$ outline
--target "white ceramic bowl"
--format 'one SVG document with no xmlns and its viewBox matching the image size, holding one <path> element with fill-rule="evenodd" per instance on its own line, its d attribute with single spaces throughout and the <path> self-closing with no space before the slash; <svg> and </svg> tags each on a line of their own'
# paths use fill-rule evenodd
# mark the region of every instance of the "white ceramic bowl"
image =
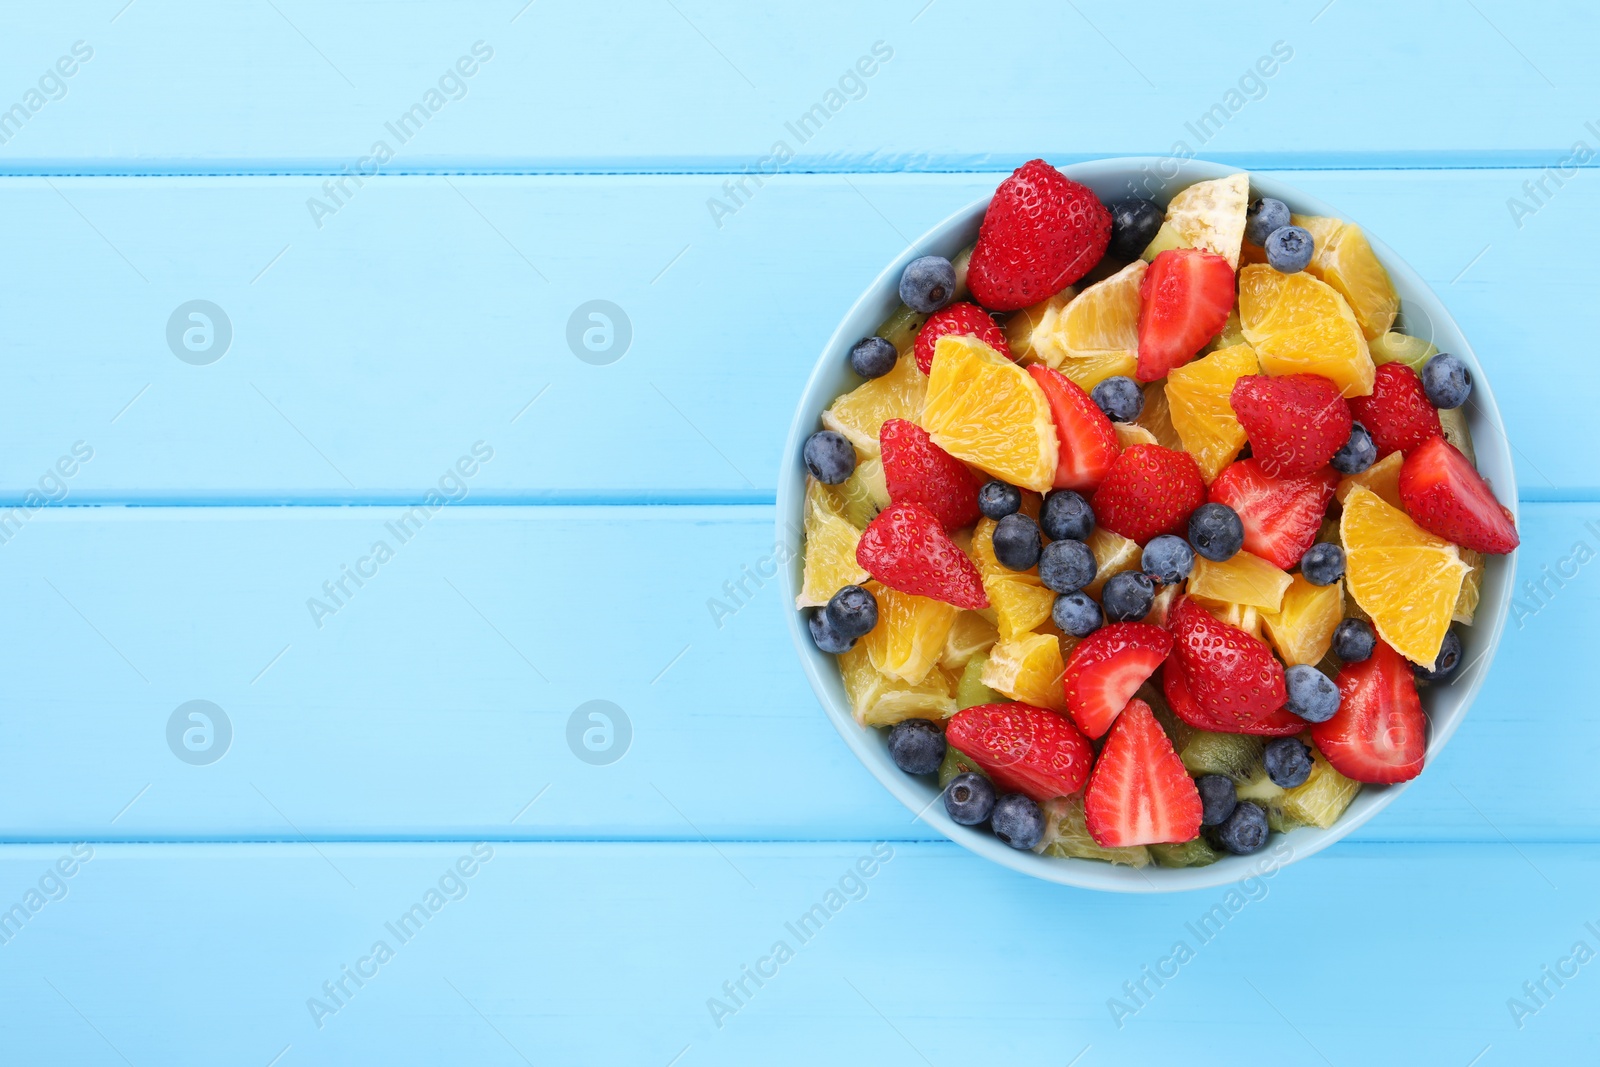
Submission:
<svg viewBox="0 0 1600 1067">
<path fill-rule="evenodd" d="M 807 675 L 824 709 L 852 751 L 904 805 L 960 845 L 995 862 L 1037 878 L 1092 889 L 1125 892 L 1167 892 L 1225 885 L 1261 871 L 1263 862 L 1279 866 L 1308 857 L 1354 831 L 1392 802 L 1407 785 L 1365 786 L 1340 820 L 1330 829 L 1303 828 L 1286 835 L 1273 833 L 1267 848 L 1253 856 L 1229 857 L 1202 868 L 1137 870 L 1096 861 L 1047 857 L 1006 847 L 985 829 L 964 827 L 951 821 L 937 799 L 937 782 L 901 773 L 887 754 L 887 731 L 856 724 L 834 658 L 815 649 L 801 613 L 789 610 L 790 633 Z M 805 438 L 820 427 L 820 414 L 839 395 L 861 383 L 848 366 L 848 351 L 857 339 L 871 334 L 898 305 L 897 282 L 907 262 L 928 253 L 951 257 L 975 240 L 988 203 L 987 197 L 961 209 L 927 233 L 884 270 L 845 317 L 823 351 L 799 401 L 789 435 L 777 493 L 777 519 L 780 541 L 801 527 L 805 478 L 800 456 Z M 1479 468 L 1514 514 L 1517 506 L 1515 474 L 1503 422 L 1489 382 L 1465 338 L 1437 295 L 1397 256 L 1368 231 L 1367 237 L 1388 271 L 1403 302 L 1399 327 L 1465 359 L 1475 379 L 1469 416 Z M 1474 626 L 1460 628 L 1464 665 L 1448 685 L 1429 687 L 1421 697 L 1431 722 L 1426 761 L 1431 764 L 1460 724 L 1488 672 L 1503 631 L 1512 592 L 1514 560 L 1507 556 L 1489 558 Z M 1090 187 L 1105 201 L 1138 194 L 1164 202 L 1189 184 L 1238 172 L 1236 168 L 1208 162 L 1128 156 L 1061 167 L 1063 174 Z M 1271 178 L 1251 176 L 1252 196 L 1275 196 L 1300 215 L 1339 216 L 1337 209 Z M 783 573 L 786 602 L 792 605 L 802 579 L 798 557 Z"/>
</svg>

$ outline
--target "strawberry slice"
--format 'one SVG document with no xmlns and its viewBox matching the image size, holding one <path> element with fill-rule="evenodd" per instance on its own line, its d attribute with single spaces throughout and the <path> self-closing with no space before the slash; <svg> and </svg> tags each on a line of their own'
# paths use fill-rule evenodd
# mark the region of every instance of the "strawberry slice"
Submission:
<svg viewBox="0 0 1600 1067">
<path fill-rule="evenodd" d="M 1350 398 L 1349 403 L 1353 417 L 1362 423 L 1371 436 L 1381 458 L 1394 451 L 1408 452 L 1431 437 L 1443 435 L 1437 411 L 1429 401 L 1417 373 L 1404 363 L 1395 362 L 1381 365 L 1376 370 L 1372 393 L 1367 396 Z"/>
<path fill-rule="evenodd" d="M 1140 288 L 1141 307 L 1138 328 L 1138 352 L 1136 376 L 1142 382 L 1155 381 L 1188 361 L 1223 328 L 1235 302 L 1235 274 L 1224 257 L 1194 249 L 1170 249 L 1156 255 L 1146 271 Z"/>
<path fill-rule="evenodd" d="M 1290 736 L 1303 732 L 1307 723 L 1283 708 L 1272 713 L 1249 728 L 1241 730 L 1238 723 L 1212 714 L 1202 709 L 1194 699 L 1178 658 L 1174 655 L 1164 664 L 1161 671 L 1163 692 L 1174 714 L 1185 723 L 1198 729 L 1220 733 L 1243 733 L 1258 736 Z"/>
<path fill-rule="evenodd" d="M 1111 214 L 1089 188 L 1064 176 L 1041 158 L 1024 163 L 998 186 L 985 215 L 968 268 L 968 285 L 975 299 L 985 307 L 999 311 L 1017 310 L 1042 301 L 1078 280 L 1099 262 L 1108 246 L 1111 228 Z"/>
<path fill-rule="evenodd" d="M 1520 541 L 1511 512 L 1498 502 L 1491 488 L 1466 456 L 1441 436 L 1431 438 L 1406 455 L 1399 477 L 1399 493 L 1406 512 L 1423 528 L 1458 545 L 1491 554 L 1504 554 L 1516 548 Z"/>
<path fill-rule="evenodd" d="M 872 520 L 860 536 L 856 552 L 857 563 L 881 583 L 899 591 L 935 599 L 966 609 L 981 609 L 990 606 L 977 569 L 965 553 L 949 537 L 937 518 L 922 507 L 908 503 L 893 503 Z"/>
<path fill-rule="evenodd" d="M 1093 759 L 1093 748 L 1071 722 L 1057 712 L 1021 703 L 984 704 L 962 710 L 948 720 L 946 731 L 947 743 L 985 770 L 1000 792 L 1020 792 L 1040 802 L 1079 791 L 1088 777 Z"/>
<path fill-rule="evenodd" d="M 1206 487 L 1197 463 L 1188 453 L 1154 445 L 1132 445 L 1117 458 L 1091 499 L 1091 506 L 1098 522 L 1109 529 L 1141 544 L 1162 533 L 1186 536 L 1189 515 L 1206 501 Z"/>
<path fill-rule="evenodd" d="M 886 486 L 891 502 L 916 504 L 933 514 L 948 531 L 974 524 L 980 516 L 976 498 L 982 484 L 963 463 L 935 444 L 925 430 L 913 423 L 902 419 L 888 419 L 880 429 L 881 455 Z"/>
<path fill-rule="evenodd" d="M 1232 463 L 1211 483 L 1209 501 L 1225 504 L 1238 513 L 1244 532 L 1243 548 L 1286 571 L 1294 568 L 1316 539 L 1328 505 L 1338 485 L 1338 474 L 1326 466 L 1313 473 L 1291 478 L 1270 476 L 1256 457 Z"/>
<path fill-rule="evenodd" d="M 1004 330 L 979 306 L 970 302 L 956 302 L 933 313 L 917 333 L 913 349 L 916 362 L 924 374 L 930 374 L 937 339 L 949 335 L 968 335 L 976 337 L 1008 359 L 1014 359 L 1009 347 Z"/>
<path fill-rule="evenodd" d="M 1085 814 L 1088 834 L 1104 848 L 1191 841 L 1200 831 L 1203 805 L 1194 783 L 1147 703 L 1138 699 L 1131 700 L 1116 721 L 1096 763 L 1085 794 Z"/>
<path fill-rule="evenodd" d="M 1220 621 L 1187 596 L 1179 600 L 1173 612 L 1174 655 L 1195 706 L 1216 725 L 1207 728 L 1223 732 L 1274 735 L 1284 731 L 1293 714 L 1283 710 L 1286 697 L 1284 669 L 1265 643 L 1237 628 Z"/>
<path fill-rule="evenodd" d="M 1337 678 L 1342 703 L 1332 718 L 1310 727 L 1315 744 L 1335 770 L 1358 782 L 1382 784 L 1407 781 L 1421 773 L 1425 757 L 1427 722 L 1416 690 L 1412 666 L 1387 643 L 1379 639 L 1372 655 L 1365 661 L 1344 665 Z"/>
<path fill-rule="evenodd" d="M 1167 658 L 1173 647 L 1173 635 L 1161 627 L 1145 622 L 1122 622 L 1105 625 L 1078 643 L 1067 661 L 1063 675 L 1063 687 L 1068 710 L 1077 726 L 1091 739 L 1103 736 L 1139 688 Z"/>
<path fill-rule="evenodd" d="M 1098 487 L 1120 454 L 1116 431 L 1109 419 L 1082 388 L 1059 372 L 1042 364 L 1032 364 L 1027 369 L 1044 392 L 1050 407 L 1060 448 L 1054 483 L 1056 488 L 1090 491 Z"/>
<path fill-rule="evenodd" d="M 1253 457 L 1267 473 L 1277 477 L 1300 477 L 1322 468 L 1348 440 L 1352 424 L 1351 410 L 1339 387 L 1324 376 L 1308 374 L 1295 374 L 1278 377 L 1251 375 L 1238 378 L 1231 391 L 1230 406 L 1249 439 Z"/>
</svg>

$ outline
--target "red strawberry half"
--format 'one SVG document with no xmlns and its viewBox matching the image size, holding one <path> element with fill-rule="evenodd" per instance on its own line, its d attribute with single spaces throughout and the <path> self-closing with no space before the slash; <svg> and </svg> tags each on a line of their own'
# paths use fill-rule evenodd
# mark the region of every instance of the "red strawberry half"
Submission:
<svg viewBox="0 0 1600 1067">
<path fill-rule="evenodd" d="M 1080 729 L 1091 738 L 1102 737 L 1133 695 L 1166 659 L 1173 646 L 1173 635 L 1161 627 L 1143 622 L 1110 623 L 1093 632 L 1075 647 L 1066 664 L 1063 676 L 1064 693 L 1069 712 Z"/>
<path fill-rule="evenodd" d="M 883 584 L 900 591 L 943 601 L 961 608 L 978 609 L 990 606 L 977 569 L 964 552 L 951 540 L 936 517 L 919 505 L 895 502 L 881 512 L 861 534 L 856 551 L 857 563 Z"/>
<path fill-rule="evenodd" d="M 1091 491 L 1099 485 L 1120 454 L 1116 432 L 1111 422 L 1083 389 L 1061 373 L 1042 364 L 1032 364 L 1027 369 L 1043 391 L 1049 404 L 1059 444 L 1059 455 L 1054 484 L 1058 488 Z"/>
<path fill-rule="evenodd" d="M 1520 542 L 1512 515 L 1496 498 L 1491 488 L 1463 454 L 1441 436 L 1426 441 L 1406 455 L 1399 477 L 1399 492 L 1406 511 L 1423 528 L 1458 545 L 1492 554 L 1510 553 Z"/>
<path fill-rule="evenodd" d="M 1412 666 L 1381 638 L 1368 660 L 1343 666 L 1338 676 L 1341 704 L 1332 718 L 1311 726 L 1313 741 L 1334 769 L 1354 781 L 1384 784 L 1410 780 L 1420 774 L 1425 757 L 1427 724 L 1415 686 Z"/>
<path fill-rule="evenodd" d="M 1368 396 L 1351 398 L 1349 404 L 1354 418 L 1362 423 L 1372 437 L 1381 458 L 1394 451 L 1408 452 L 1431 437 L 1442 435 L 1442 429 L 1437 411 L 1428 400 L 1417 373 L 1405 364 L 1396 362 L 1379 366 L 1376 371 L 1372 393 Z"/>
<path fill-rule="evenodd" d="M 1337 385 L 1323 376 L 1307 374 L 1298 374 L 1276 377 L 1253 375 L 1238 378 L 1231 392 L 1230 406 L 1250 440 L 1252 456 L 1263 470 L 1275 476 L 1291 478 L 1309 474 L 1323 467 L 1349 439 L 1352 423 L 1350 408 Z"/>
<path fill-rule="evenodd" d="M 948 531 L 976 523 L 980 513 L 976 502 L 981 483 L 963 463 L 933 443 L 928 433 L 914 423 L 899 419 L 888 419 L 880 429 L 881 453 L 886 486 L 891 502 L 917 504 L 933 514 Z"/>
<path fill-rule="evenodd" d="M 1305 724 L 1283 709 L 1286 698 L 1284 669 L 1265 643 L 1239 629 L 1220 621 L 1188 597 L 1180 600 L 1173 612 L 1174 657 L 1181 666 L 1182 678 L 1199 712 L 1218 725 L 1207 727 L 1224 732 L 1270 735 L 1295 732 Z"/>
<path fill-rule="evenodd" d="M 984 769 L 1000 792 L 1020 792 L 1040 802 L 1077 792 L 1086 782 L 1094 756 L 1091 745 L 1068 719 L 1053 711 L 1021 703 L 977 705 L 959 712 L 947 722 L 946 737 L 949 744 Z"/>
<path fill-rule="evenodd" d="M 1141 283 L 1136 377 L 1143 382 L 1155 381 L 1192 358 L 1201 348 L 1221 331 L 1235 302 L 1235 274 L 1225 258 L 1195 249 L 1172 249 L 1159 253 L 1150 264 Z"/>
<path fill-rule="evenodd" d="M 1044 300 L 1081 278 L 1100 261 L 1109 242 L 1112 219 L 1108 210 L 1088 187 L 1069 179 L 1043 160 L 1036 159 L 1026 163 L 999 185 L 986 212 L 968 268 L 968 285 L 975 299 L 985 307 L 999 311 L 1016 310 Z"/>
<path fill-rule="evenodd" d="M 1303 732 L 1307 723 L 1286 710 L 1277 710 L 1248 729 L 1241 730 L 1237 721 L 1214 715 L 1201 708 L 1192 695 L 1178 657 L 1172 656 L 1162 667 L 1162 688 L 1171 709 L 1183 722 L 1198 729 L 1220 733 L 1245 733 L 1258 736 L 1290 736 Z"/>
<path fill-rule="evenodd" d="M 1200 832 L 1202 803 L 1194 783 L 1147 703 L 1137 699 L 1130 701 L 1116 721 L 1098 759 L 1085 794 L 1086 825 L 1091 838 L 1106 848 L 1190 841 Z"/>
<path fill-rule="evenodd" d="M 1206 501 L 1206 487 L 1197 463 L 1188 453 L 1154 445 L 1132 445 L 1117 458 L 1090 500 L 1097 522 L 1109 529 L 1142 544 L 1162 532 L 1186 536 L 1189 515 Z"/>
<path fill-rule="evenodd" d="M 918 366 L 924 374 L 930 373 L 936 342 L 940 337 L 950 335 L 968 335 L 976 337 L 1008 359 L 1013 359 L 1004 331 L 980 306 L 969 302 L 956 302 L 932 314 L 917 333 L 914 344 L 914 355 Z"/>
<path fill-rule="evenodd" d="M 1273 477 L 1265 472 L 1259 459 L 1252 458 L 1233 462 L 1213 481 L 1208 494 L 1212 502 L 1225 504 L 1238 513 L 1244 532 L 1243 548 L 1286 571 L 1295 567 L 1317 537 L 1326 510 L 1339 482 L 1337 473 L 1326 467 L 1300 477 Z"/>
</svg>

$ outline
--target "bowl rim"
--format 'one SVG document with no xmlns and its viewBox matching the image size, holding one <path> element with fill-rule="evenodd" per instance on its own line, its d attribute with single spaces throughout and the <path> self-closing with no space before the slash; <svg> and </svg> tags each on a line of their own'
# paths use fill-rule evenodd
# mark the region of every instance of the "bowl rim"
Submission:
<svg viewBox="0 0 1600 1067">
<path fill-rule="evenodd" d="M 804 498 L 805 472 L 798 458 L 803 440 L 818 427 L 820 414 L 837 392 L 816 403 L 823 385 L 840 374 L 839 361 L 862 333 L 859 321 L 868 309 L 881 304 L 908 262 L 925 253 L 951 255 L 966 242 L 949 249 L 951 235 L 976 230 L 993 194 L 972 201 L 927 230 L 877 275 L 844 315 L 819 356 L 801 392 L 785 445 L 776 498 L 778 543 L 796 546 L 788 565 L 780 569 L 788 629 L 811 688 L 843 740 L 861 762 L 917 818 L 967 850 L 1017 872 L 1054 883 L 1102 891 L 1133 893 L 1177 892 L 1230 885 L 1250 876 L 1268 876 L 1345 838 L 1392 804 L 1413 782 L 1363 788 L 1344 815 L 1326 830 L 1311 827 L 1275 834 L 1268 848 L 1249 856 L 1226 857 L 1206 867 L 1140 869 L 1092 860 L 1051 857 L 1010 848 L 984 832 L 955 824 L 938 804 L 939 790 L 927 797 L 928 783 L 899 771 L 888 761 L 880 730 L 859 725 L 844 699 L 836 658 L 816 650 L 795 604 L 803 546 L 796 517 Z M 1491 454 L 1500 501 L 1518 517 L 1517 484 L 1505 425 L 1489 381 L 1469 343 L 1438 294 L 1395 252 L 1362 226 L 1363 233 L 1403 296 L 1401 313 L 1421 311 L 1435 331 L 1440 323 L 1460 341 L 1449 348 L 1464 359 L 1474 376 L 1473 408 L 1495 434 L 1474 441 L 1480 471 Z M 1195 182 L 1248 172 L 1253 195 L 1283 199 L 1296 212 L 1355 221 L 1323 201 L 1269 175 L 1211 161 L 1158 156 L 1124 156 L 1092 160 L 1057 167 L 1063 175 L 1088 184 L 1124 177 L 1131 195 L 1140 195 L 1133 179 L 1142 173 L 1147 196 L 1153 171 L 1159 186 L 1182 188 Z M 1471 633 L 1483 636 L 1484 647 L 1448 688 L 1455 708 L 1440 725 L 1430 710 L 1425 766 L 1434 762 L 1475 701 L 1499 648 L 1508 616 L 1517 550 L 1504 556 L 1487 556 L 1479 606 L 1493 602 L 1492 617 L 1475 617 Z"/>
</svg>

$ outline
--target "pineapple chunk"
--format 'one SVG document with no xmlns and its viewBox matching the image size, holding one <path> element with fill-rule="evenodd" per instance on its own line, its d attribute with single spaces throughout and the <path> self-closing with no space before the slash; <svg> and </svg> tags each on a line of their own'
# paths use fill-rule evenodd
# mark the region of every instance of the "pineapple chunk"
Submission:
<svg viewBox="0 0 1600 1067">
<path fill-rule="evenodd" d="M 1249 175 L 1242 172 L 1218 179 L 1197 182 L 1175 195 L 1169 203 L 1162 227 L 1142 255 L 1147 261 L 1168 248 L 1197 248 L 1225 257 L 1232 269 L 1237 270 L 1244 233 L 1249 196 Z"/>
</svg>

